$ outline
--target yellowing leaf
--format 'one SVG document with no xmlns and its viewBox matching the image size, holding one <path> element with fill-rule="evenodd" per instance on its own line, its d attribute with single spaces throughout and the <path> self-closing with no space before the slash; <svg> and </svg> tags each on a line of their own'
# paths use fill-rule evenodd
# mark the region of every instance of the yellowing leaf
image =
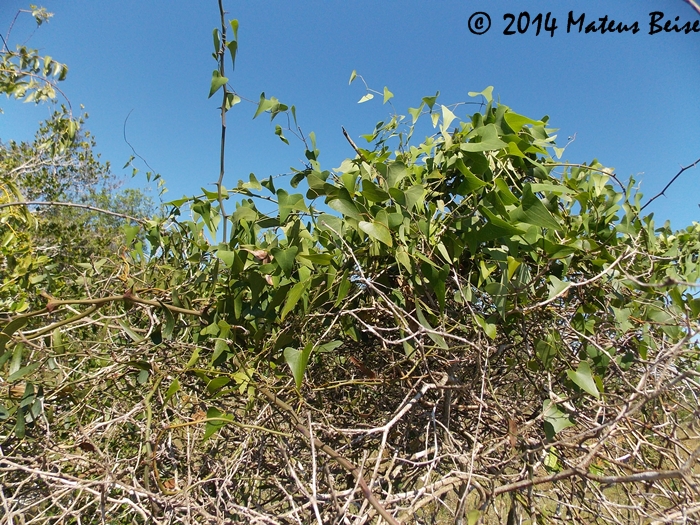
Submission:
<svg viewBox="0 0 700 525">
<path fill-rule="evenodd" d="M 384 104 L 394 96 L 392 92 L 388 90 L 388 89 L 385 85 L 383 95 L 383 102 Z"/>
</svg>

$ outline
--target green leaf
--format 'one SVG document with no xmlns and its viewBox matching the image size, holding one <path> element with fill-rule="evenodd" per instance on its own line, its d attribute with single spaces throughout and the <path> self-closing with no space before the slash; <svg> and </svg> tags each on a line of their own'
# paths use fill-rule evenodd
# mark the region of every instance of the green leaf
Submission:
<svg viewBox="0 0 700 525">
<path fill-rule="evenodd" d="M 214 353 L 213 351 L 212 357 L 209 364 L 213 364 L 224 352 L 228 352 L 230 350 L 228 345 L 225 339 L 219 338 L 215 341 Z"/>
<path fill-rule="evenodd" d="M 409 273 L 409 274 L 413 272 L 413 270 L 410 258 L 406 250 L 403 246 L 399 246 L 395 254 L 396 259 Z"/>
<path fill-rule="evenodd" d="M 544 460 L 543 463 L 548 472 L 558 472 L 561 470 L 561 466 L 559 463 L 557 451 L 554 447 L 551 447 Z"/>
<path fill-rule="evenodd" d="M 356 78 L 357 76 L 356 70 L 353 70 L 350 77 L 349 82 L 350 85 Z"/>
<path fill-rule="evenodd" d="M 55 328 L 52 332 L 51 342 L 53 350 L 56 352 L 63 352 L 65 346 L 60 328 Z"/>
<path fill-rule="evenodd" d="M 197 362 L 199 358 L 200 351 L 199 347 L 195 347 L 195 348 L 187 364 L 186 365 L 185 369 L 188 369 L 194 366 Z"/>
<path fill-rule="evenodd" d="M 545 430 L 548 440 L 552 440 L 556 434 L 565 429 L 574 425 L 574 423 L 569 415 L 559 410 L 556 404 L 548 399 L 543 402 L 543 417 L 545 424 Z"/>
<path fill-rule="evenodd" d="M 210 90 L 208 98 L 210 98 L 223 86 L 228 82 L 228 78 L 222 76 L 218 70 L 214 70 L 212 74 L 212 78 L 211 83 Z"/>
<path fill-rule="evenodd" d="M 123 318 L 117 321 L 121 326 L 124 331 L 130 337 L 134 343 L 138 343 L 142 342 L 145 338 L 139 335 L 131 329 L 130 325 Z"/>
<path fill-rule="evenodd" d="M 226 266 L 230 268 L 234 263 L 236 256 L 237 255 L 235 251 L 225 250 L 220 249 L 216 251 L 216 256 L 223 261 Z"/>
<path fill-rule="evenodd" d="M 164 400 L 164 404 L 167 404 L 170 400 L 180 389 L 180 384 L 178 378 L 175 378 L 172 382 L 168 389 L 167 389 Z"/>
<path fill-rule="evenodd" d="M 333 260 L 333 255 L 328 253 L 322 253 L 318 254 L 298 254 L 297 257 L 306 259 L 310 261 L 311 263 L 320 265 L 325 266 L 330 265 Z"/>
<path fill-rule="evenodd" d="M 440 91 L 436 92 L 435 96 L 429 97 L 424 97 L 422 98 L 422 102 L 428 106 L 432 113 L 432 111 L 433 107 L 438 97 L 440 92 L 438 92 Z"/>
<path fill-rule="evenodd" d="M 390 92 L 388 88 L 385 85 L 383 93 L 383 104 L 384 104 L 394 96 L 392 92 Z"/>
<path fill-rule="evenodd" d="M 258 213 L 253 209 L 246 206 L 240 206 L 235 211 L 232 216 L 233 221 L 236 222 L 243 220 L 251 222 L 255 221 L 258 217 Z"/>
<path fill-rule="evenodd" d="M 456 191 L 459 195 L 466 196 L 471 194 L 483 187 L 486 186 L 486 183 L 473 174 L 470 169 L 466 166 L 461 158 L 458 158 L 455 162 L 455 166 L 460 172 L 464 176 L 464 180 L 459 185 Z"/>
<path fill-rule="evenodd" d="M 570 286 L 570 284 L 562 281 L 555 276 L 551 274 L 548 278 L 550 283 L 548 287 L 548 300 L 553 298 L 557 296 Z"/>
<path fill-rule="evenodd" d="M 280 125 L 276 125 L 275 129 L 275 133 L 282 141 L 288 145 L 289 145 L 289 141 L 284 137 L 281 126 Z"/>
<path fill-rule="evenodd" d="M 225 376 L 221 376 L 211 380 L 207 385 L 207 391 L 210 395 L 214 395 L 231 382 L 230 378 Z"/>
<path fill-rule="evenodd" d="M 321 214 L 318 218 L 317 223 L 317 227 L 321 230 L 331 230 L 335 233 L 342 235 L 344 230 L 344 221 L 338 217 L 333 215 L 325 214 Z"/>
<path fill-rule="evenodd" d="M 338 293 L 334 305 L 336 307 L 344 300 L 352 286 L 352 282 L 349 278 L 349 270 L 346 269 L 341 278 L 340 284 L 338 288 Z"/>
<path fill-rule="evenodd" d="M 495 340 L 497 336 L 497 327 L 495 324 L 489 323 L 482 317 L 478 315 L 474 315 L 474 319 L 478 325 L 491 340 Z"/>
<path fill-rule="evenodd" d="M 10 375 L 6 380 L 9 384 L 19 379 L 32 372 L 41 365 L 41 362 L 35 362 L 21 368 L 15 372 Z"/>
<path fill-rule="evenodd" d="M 322 353 L 326 352 L 330 352 L 334 350 L 343 344 L 343 342 L 338 340 L 335 340 L 316 347 L 316 352 L 320 352 Z"/>
<path fill-rule="evenodd" d="M 241 98 L 237 95 L 233 93 L 226 93 L 225 103 L 224 105 L 226 112 L 230 109 L 235 105 L 241 102 Z"/>
<path fill-rule="evenodd" d="M 358 102 L 359 103 L 363 103 L 370 100 L 374 98 L 374 95 L 370 93 L 368 93 L 362 97 Z"/>
<path fill-rule="evenodd" d="M 302 351 L 291 347 L 284 348 L 284 359 L 290 368 L 298 391 L 300 389 L 308 362 L 309 357 L 313 348 L 312 344 L 308 343 Z"/>
<path fill-rule="evenodd" d="M 468 95 L 471 97 L 483 96 L 486 100 L 487 104 L 493 101 L 492 94 L 493 90 L 493 86 L 489 86 L 486 88 L 481 92 L 468 92 Z"/>
<path fill-rule="evenodd" d="M 386 180 L 389 188 L 396 188 L 403 179 L 409 175 L 408 169 L 406 167 L 402 162 L 396 161 L 388 165 Z"/>
<path fill-rule="evenodd" d="M 583 390 L 594 397 L 599 398 L 600 394 L 588 363 L 586 362 L 581 362 L 576 371 L 568 370 L 567 374 L 570 380 Z"/>
<path fill-rule="evenodd" d="M 234 40 L 238 41 L 238 34 L 239 22 L 237 19 L 233 19 L 229 21 L 229 23 L 232 29 L 234 36 Z"/>
<path fill-rule="evenodd" d="M 538 340 L 535 346 L 536 350 L 536 354 L 542 363 L 545 370 L 549 370 L 551 364 L 556 356 L 558 352 L 557 348 L 549 338 L 546 340 Z"/>
<path fill-rule="evenodd" d="M 23 439 L 25 436 L 25 409 L 19 409 L 16 413 L 16 418 L 17 420 L 14 428 L 14 432 L 18 439 Z"/>
<path fill-rule="evenodd" d="M 488 219 L 488 223 L 479 229 L 477 233 L 476 240 L 479 242 L 483 242 L 503 237 L 510 237 L 514 235 L 521 235 L 526 232 L 514 226 L 498 217 L 486 208 L 482 206 L 478 210 Z"/>
<path fill-rule="evenodd" d="M 289 195 L 284 189 L 279 189 L 277 192 L 278 202 L 278 206 L 280 217 L 280 223 L 284 224 L 290 214 L 295 211 L 308 211 L 303 194 L 295 194 Z"/>
<path fill-rule="evenodd" d="M 147 383 L 149 376 L 150 375 L 148 370 L 140 370 L 137 376 L 137 381 L 139 385 L 143 385 Z"/>
<path fill-rule="evenodd" d="M 445 350 L 449 350 L 449 347 L 444 339 L 440 334 L 429 332 L 426 334 L 441 348 Z M 433 329 L 427 320 L 424 316 L 422 310 L 416 302 L 416 312 L 417 318 L 420 324 L 426 329 L 432 331 Z"/>
<path fill-rule="evenodd" d="M 362 220 L 362 217 L 358 211 L 355 205 L 351 200 L 347 199 L 341 197 L 341 198 L 332 199 L 332 200 L 328 202 L 328 206 L 333 209 L 339 212 L 345 216 L 353 218 L 357 220 Z"/>
<path fill-rule="evenodd" d="M 207 419 L 203 441 L 207 440 L 215 433 L 228 423 L 233 422 L 233 416 L 228 415 L 213 407 L 208 409 L 206 415 Z"/>
<path fill-rule="evenodd" d="M 544 126 L 544 123 L 541 121 L 537 121 L 511 111 L 507 111 L 504 115 L 504 119 L 513 132 L 517 133 L 521 130 L 523 126 L 527 125 L 531 125 Z"/>
<path fill-rule="evenodd" d="M 274 248 L 271 251 L 274 258 L 286 277 L 290 277 L 293 269 L 296 256 L 299 250 L 295 245 L 286 249 Z"/>
<path fill-rule="evenodd" d="M 460 150 L 467 152 L 483 152 L 503 149 L 508 147 L 507 143 L 506 143 L 500 139 L 498 130 L 494 124 L 489 124 L 479 128 L 474 131 L 475 136 L 480 138 L 481 140 L 477 142 L 460 143 Z"/>
<path fill-rule="evenodd" d="M 366 221 L 359 221 L 359 228 L 370 236 L 372 239 L 380 241 L 390 247 L 393 245 L 391 234 L 387 226 L 377 221 L 368 222 Z"/>
<path fill-rule="evenodd" d="M 21 317 L 11 321 L 7 324 L 2 327 L 2 331 L 0 333 L 0 354 L 4 351 L 7 343 L 11 340 L 11 336 L 18 330 L 25 326 L 29 318 L 27 317 Z"/>
<path fill-rule="evenodd" d="M 515 196 L 509 187 L 506 181 L 499 177 L 494 182 L 498 190 L 498 194 L 501 199 L 506 206 L 515 205 L 520 204 L 520 199 Z"/>
<path fill-rule="evenodd" d="M 420 184 L 416 184 L 407 189 L 404 193 L 406 203 L 405 205 L 407 210 L 410 212 L 414 210 L 414 208 L 420 209 L 423 205 L 424 199 L 426 192 L 425 186 Z"/>
<path fill-rule="evenodd" d="M 289 312 L 293 310 L 296 305 L 308 286 L 311 281 L 307 280 L 298 283 L 293 286 L 289 292 L 286 298 L 286 302 L 280 315 L 280 319 L 283 320 Z"/>
<path fill-rule="evenodd" d="M 446 132 L 452 122 L 457 118 L 451 110 L 445 106 L 441 104 L 442 117 L 441 132 L 444 133 Z"/>
<path fill-rule="evenodd" d="M 544 228 L 555 230 L 560 229 L 560 224 L 547 209 L 540 199 L 533 193 L 529 184 L 525 184 L 523 190 L 521 206 L 515 209 L 511 214 L 511 219 Z"/>
<path fill-rule="evenodd" d="M 370 201 L 373 202 L 383 202 L 390 199 L 390 195 L 384 191 L 378 186 L 371 181 L 367 179 L 363 179 L 362 184 L 362 195 Z"/>
<path fill-rule="evenodd" d="M 255 173 L 250 173 L 249 176 L 249 182 L 245 183 L 242 184 L 242 187 L 247 189 L 262 190 L 262 186 L 254 174 Z"/>
<path fill-rule="evenodd" d="M 265 94 L 263 91 L 260 96 L 259 104 L 257 109 L 253 117 L 254 120 L 256 118 L 261 114 L 270 109 L 274 106 L 274 102 L 265 98 Z"/>
<path fill-rule="evenodd" d="M 237 52 L 238 44 L 236 40 L 232 40 L 226 44 L 232 63 L 232 71 L 235 71 L 235 64 Z"/>
<path fill-rule="evenodd" d="M 219 31 L 216 27 L 213 31 L 213 34 L 214 52 L 217 55 L 220 49 L 220 33 Z"/>
</svg>

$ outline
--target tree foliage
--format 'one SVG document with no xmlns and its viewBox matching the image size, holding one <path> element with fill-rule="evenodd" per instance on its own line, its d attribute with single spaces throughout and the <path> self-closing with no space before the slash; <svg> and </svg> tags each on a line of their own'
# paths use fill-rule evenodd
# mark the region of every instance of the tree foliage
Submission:
<svg viewBox="0 0 700 525">
<path fill-rule="evenodd" d="M 62 105 L 47 120 L 41 123 L 32 141 L 0 140 L 0 224 L 4 225 L 0 250 L 0 267 L 4 269 L 0 292 L 0 312 L 21 312 L 29 308 L 28 300 L 38 298 L 40 291 L 50 294 L 61 293 L 64 286 L 72 286 L 76 278 L 74 264 L 87 263 L 93 258 L 115 256 L 121 247 L 117 241 L 123 234 L 121 228 L 131 218 L 151 215 L 153 206 L 151 200 L 144 191 L 137 189 L 120 189 L 121 182 L 112 172 L 109 163 L 103 163 L 94 151 L 96 144 L 90 132 L 84 128 L 88 114 L 75 117 L 69 107 Z M 8 43 L 4 42 L 0 72 L 0 86 L 9 96 L 29 102 L 56 101 L 58 89 L 56 83 L 65 79 L 68 67 L 23 46 L 18 46 L 16 51 L 9 51 Z M 52 16 L 43 9 L 33 6 L 31 12 L 40 26 Z M 109 213 L 95 213 L 95 209 L 106 209 Z"/>
<path fill-rule="evenodd" d="M 254 116 L 288 117 L 289 126 L 274 129 L 283 142 L 285 130 L 300 137 L 308 163 L 283 184 L 275 176 L 260 180 L 254 175 L 227 189 L 221 175 L 216 191 L 171 201 L 165 216 L 124 226 L 124 254 L 77 262 L 81 285 L 39 298 L 1 324 L 0 362 L 10 394 L 3 402 L 3 485 L 13 492 L 12 509 L 39 520 L 75 512 L 107 513 L 114 522 L 192 520 L 306 523 L 381 516 L 387 522 L 499 523 L 524 516 L 533 523 L 669 520 L 691 511 L 697 504 L 698 324 L 700 301 L 693 292 L 699 276 L 700 223 L 675 232 L 642 214 L 642 194 L 597 161 L 586 164 L 563 163 L 547 118 L 531 119 L 494 100 L 491 87 L 471 95 L 480 110 L 464 117 L 432 95 L 406 113 L 379 122 L 360 148 L 347 133 L 351 156 L 334 169 L 323 169 L 313 134 L 301 135 L 294 107 L 262 94 Z M 225 116 L 236 98 L 220 68 L 213 73 L 210 97 L 222 88 L 222 139 L 225 143 Z M 3 216 L 20 231 L 36 219 L 35 213 L 14 211 Z M 214 33 L 215 59 L 237 50 L 218 29 Z M 29 278 L 53 271 L 30 252 Z M 91 490 L 87 480 L 104 484 L 101 493 Z"/>
</svg>

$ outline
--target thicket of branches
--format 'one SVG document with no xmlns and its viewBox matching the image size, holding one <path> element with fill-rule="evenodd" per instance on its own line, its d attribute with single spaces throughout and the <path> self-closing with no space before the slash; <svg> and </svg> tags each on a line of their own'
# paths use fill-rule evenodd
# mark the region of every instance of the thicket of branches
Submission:
<svg viewBox="0 0 700 525">
<path fill-rule="evenodd" d="M 482 104 L 464 119 L 432 97 L 376 126 L 362 149 L 346 134 L 353 155 L 332 172 L 320 167 L 316 145 L 297 126 L 295 109 L 263 95 L 255 113 L 289 119 L 275 133 L 300 138 L 308 164 L 279 189 L 279 178 L 250 179 L 226 189 L 223 168 L 226 112 L 241 100 L 225 78 L 224 58 L 236 59 L 238 22 L 226 23 L 220 3 L 222 26 L 214 38 L 217 61 L 210 96 L 222 94 L 222 168 L 216 191 L 171 202 L 163 215 L 136 221 L 114 210 L 107 226 L 121 245 L 115 250 L 97 244 L 90 253 L 75 252 L 56 266 L 39 248 L 31 229 L 39 219 L 11 171 L 2 171 L 2 297 L 18 296 L 3 303 L 0 338 L 0 515 L 8 523 L 152 523 L 567 523 L 694 522 L 700 512 L 698 299 L 693 291 L 699 277 L 700 223 L 675 232 L 643 215 L 642 195 L 602 165 L 561 163 L 548 121 L 527 118 L 492 100 L 491 89 L 469 94 Z M 43 60 L 24 61 L 5 48 L 5 70 L 15 64 L 15 95 L 23 98 L 21 71 L 36 66 L 41 77 Z M 67 113 L 56 152 L 70 152 L 80 134 Z M 431 134 L 422 141 L 413 138 L 426 120 Z M 79 204 L 82 210 L 104 215 L 96 204 Z"/>
</svg>

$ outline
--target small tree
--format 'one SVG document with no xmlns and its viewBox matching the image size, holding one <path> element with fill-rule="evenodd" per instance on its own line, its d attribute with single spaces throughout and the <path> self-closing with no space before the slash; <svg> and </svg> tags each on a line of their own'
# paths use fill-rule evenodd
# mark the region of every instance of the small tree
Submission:
<svg viewBox="0 0 700 525">
<path fill-rule="evenodd" d="M 20 312 L 29 308 L 29 301 L 37 299 L 39 289 L 43 288 L 45 293 L 58 293 L 65 284 L 75 280 L 73 264 L 89 262 L 92 258 L 115 257 L 124 244 L 117 241 L 123 234 L 121 226 L 152 214 L 152 201 L 143 191 L 136 189 L 119 190 L 121 183 L 111 171 L 109 163 L 102 163 L 93 150 L 96 144 L 89 131 L 83 129 L 87 114 L 74 118 L 67 99 L 68 106 L 62 106 L 46 121 L 41 124 L 32 142 L 0 141 L 0 223 L 5 224 L 0 262 L 5 274 L 0 291 L 0 312 Z M 0 60 L 0 89 L 8 95 L 26 102 L 55 102 L 60 91 L 56 83 L 66 79 L 67 67 L 48 56 L 40 56 L 36 50 L 19 45 L 13 52 L 4 38 Z M 53 16 L 42 8 L 32 7 L 31 11 L 19 10 L 18 15 L 31 12 L 39 26 Z M 49 272 L 41 271 L 48 263 L 51 267 Z M 31 214 L 27 212 L 27 206 L 35 211 Z"/>
</svg>

